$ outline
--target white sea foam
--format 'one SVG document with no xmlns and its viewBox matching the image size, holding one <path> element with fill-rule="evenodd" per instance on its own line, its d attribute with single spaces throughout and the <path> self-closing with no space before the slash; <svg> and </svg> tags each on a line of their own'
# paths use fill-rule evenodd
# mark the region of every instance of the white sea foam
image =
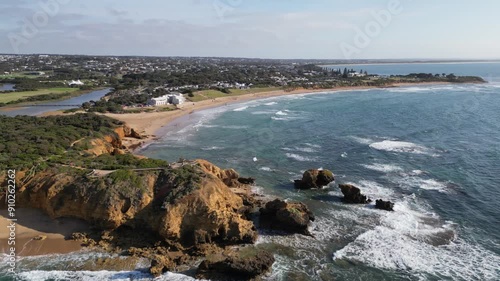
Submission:
<svg viewBox="0 0 500 281">
<path fill-rule="evenodd" d="M 321 148 L 321 145 L 314 144 L 308 143 L 304 143 L 304 145 L 315 148 Z"/>
<path fill-rule="evenodd" d="M 397 165 L 387 164 L 374 163 L 369 165 L 367 164 L 360 165 L 368 169 L 381 172 L 387 173 L 394 172 L 398 172 L 403 171 L 403 169 Z"/>
<path fill-rule="evenodd" d="M 212 146 L 210 147 L 205 147 L 201 148 L 202 150 L 207 151 L 219 150 L 223 150 L 225 148 L 216 146 Z"/>
<path fill-rule="evenodd" d="M 289 158 L 302 162 L 310 162 L 318 160 L 314 157 L 308 157 L 297 154 L 291 153 L 286 153 L 286 156 Z"/>
<path fill-rule="evenodd" d="M 275 111 L 254 111 L 250 113 L 253 115 L 270 115 L 275 114 Z"/>
<path fill-rule="evenodd" d="M 360 144 L 364 144 L 369 145 L 373 143 L 374 141 L 374 140 L 367 138 L 360 137 L 354 136 L 350 136 L 351 140 L 352 139 Z"/>
<path fill-rule="evenodd" d="M 277 113 L 276 111 L 276 115 L 281 116 L 287 116 L 288 114 L 282 111 L 278 111 Z"/>
<path fill-rule="evenodd" d="M 275 117 L 271 117 L 271 119 L 278 121 L 288 121 L 293 119 L 291 118 L 287 118 Z"/>
<path fill-rule="evenodd" d="M 249 106 L 242 106 L 244 107 L 240 107 L 232 110 L 236 112 L 243 111 L 249 108 Z"/>
<path fill-rule="evenodd" d="M 379 224 L 360 235 L 353 241 L 340 250 L 334 253 L 334 259 L 346 259 L 361 262 L 378 268 L 407 271 L 413 274 L 422 273 L 432 274 L 436 276 L 446 276 L 453 279 L 475 280 L 493 280 L 498 273 L 498 265 L 500 261 L 500 257 L 478 245 L 470 244 L 456 237 L 455 226 L 452 222 L 442 220 L 435 214 L 426 210 L 413 194 L 401 200 L 395 202 L 394 212 L 386 212 L 376 211 L 381 215 Z"/>
<path fill-rule="evenodd" d="M 37 281 L 54 280 L 97 280 L 131 281 L 130 280 L 142 281 L 152 280 L 153 276 L 147 273 L 136 271 L 75 271 L 77 272 L 69 271 L 46 271 L 37 270 L 33 271 L 22 272 L 16 275 L 17 280 Z M 160 281 L 193 281 L 198 280 L 185 275 L 168 272 L 154 279 Z"/>
<path fill-rule="evenodd" d="M 291 148 L 287 147 L 281 149 L 283 150 L 288 151 L 294 151 L 308 153 L 314 153 L 318 151 L 314 148 L 309 146 L 310 147 L 295 147 Z"/>
<path fill-rule="evenodd" d="M 263 104 L 266 106 L 270 106 L 275 105 L 278 103 L 276 102 L 271 102 Z"/>
<path fill-rule="evenodd" d="M 356 240 L 334 254 L 334 259 L 346 259 L 358 261 L 379 268 L 417 273 L 425 273 L 440 277 L 444 276 L 452 279 L 469 280 L 497 280 L 498 274 L 498 266 L 500 259 L 497 255 L 477 245 L 471 245 L 461 240 L 455 241 L 447 245 L 435 246 L 417 240 L 384 226 L 378 226 L 374 229 L 366 232 L 359 236 Z"/>
<path fill-rule="evenodd" d="M 423 92 L 430 91 L 434 90 L 430 87 L 399 87 L 395 88 L 391 88 L 387 89 L 387 91 L 397 93 L 408 93 Z"/>
<path fill-rule="evenodd" d="M 269 167 L 260 167 L 259 170 L 264 171 L 271 172 L 274 170 Z"/>
<path fill-rule="evenodd" d="M 448 184 L 447 182 L 442 182 L 435 179 L 429 178 L 425 178 L 423 171 L 415 170 L 410 173 L 406 174 L 407 173 L 402 173 L 397 176 L 388 178 L 392 181 L 398 184 L 402 187 L 407 189 L 416 188 L 418 189 L 433 190 L 441 192 L 447 192 L 451 191 L 447 188 Z"/>
<path fill-rule="evenodd" d="M 369 145 L 371 148 L 379 150 L 392 152 L 403 153 L 423 154 L 432 155 L 436 155 L 432 150 L 424 146 L 418 145 L 410 142 L 398 141 L 388 140 L 384 140 L 384 141 L 373 143 Z"/>
<path fill-rule="evenodd" d="M 341 155 L 342 158 L 347 158 L 348 156 L 347 152 L 343 152 Z"/>
</svg>

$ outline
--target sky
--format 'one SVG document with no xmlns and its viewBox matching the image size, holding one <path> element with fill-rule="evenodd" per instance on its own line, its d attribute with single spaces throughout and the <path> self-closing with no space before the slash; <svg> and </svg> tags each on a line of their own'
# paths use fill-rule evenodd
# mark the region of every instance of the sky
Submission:
<svg viewBox="0 0 500 281">
<path fill-rule="evenodd" d="M 356 0 L 181 0 L 0 0 L 0 53 L 17 54 L 28 53 L 106 55 L 243 57 L 286 59 L 500 59 L 500 15 L 500 1 L 494 0 L 471 1 L 465 0 Z"/>
</svg>

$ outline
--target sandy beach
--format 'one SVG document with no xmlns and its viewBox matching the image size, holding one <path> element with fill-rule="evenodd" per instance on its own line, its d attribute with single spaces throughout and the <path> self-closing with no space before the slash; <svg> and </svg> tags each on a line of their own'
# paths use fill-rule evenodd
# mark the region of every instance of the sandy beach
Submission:
<svg viewBox="0 0 500 281">
<path fill-rule="evenodd" d="M 288 91 L 280 90 L 235 96 L 222 97 L 211 100 L 206 100 L 194 103 L 188 101 L 182 105 L 182 108 L 174 111 L 142 113 L 116 114 L 107 113 L 103 115 L 125 122 L 129 126 L 145 136 L 143 140 L 132 139 L 128 138 L 124 140 L 124 145 L 128 147 L 133 147 L 137 151 L 138 148 L 143 147 L 155 140 L 160 133 L 161 128 L 166 126 L 175 120 L 186 115 L 202 110 L 260 99 L 292 95 L 313 93 L 330 92 L 334 93 L 344 91 L 352 91 L 370 89 L 416 86 L 443 85 L 451 83 L 441 82 L 431 82 L 429 83 L 399 83 L 382 87 L 371 87 L 367 86 L 357 87 L 340 87 L 329 89 L 300 89 L 292 91 Z M 54 113 L 48 115 L 58 114 Z"/>
<path fill-rule="evenodd" d="M 85 222 L 74 219 L 52 219 L 39 210 L 31 209 L 16 209 L 16 216 L 17 221 L 16 228 L 16 237 L 15 244 L 17 256 L 30 256 L 52 254 L 62 254 L 77 251 L 82 248 L 79 242 L 71 240 L 65 240 L 75 232 L 81 232 L 89 230 L 89 226 Z M 0 233 L 0 253 L 7 253 L 10 246 L 8 244 L 9 233 L 8 228 L 10 222 L 7 218 L 7 210 L 0 210 L 0 229 L 3 229 Z M 37 238 L 42 240 L 35 240 Z"/>
</svg>

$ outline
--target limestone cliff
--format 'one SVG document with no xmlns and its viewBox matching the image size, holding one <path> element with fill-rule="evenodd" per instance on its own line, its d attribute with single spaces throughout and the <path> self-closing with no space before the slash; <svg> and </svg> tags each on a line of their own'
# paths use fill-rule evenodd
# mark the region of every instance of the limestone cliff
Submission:
<svg viewBox="0 0 500 281">
<path fill-rule="evenodd" d="M 161 170 L 143 171 L 133 171 L 119 170 L 102 177 L 90 176 L 84 171 L 66 168 L 53 168 L 36 175 L 20 188 L 18 196 L 18 206 L 42 209 L 53 218 L 64 217 L 71 217 L 83 219 L 102 229 L 112 230 L 124 226 L 146 230 L 150 230 L 158 235 L 168 244 L 182 250 L 201 244 L 212 243 L 219 245 L 250 243 L 256 240 L 256 232 L 253 223 L 245 219 L 239 211 L 243 208 L 243 200 L 231 191 L 221 178 L 221 174 L 210 172 L 221 170 L 215 166 L 209 171 L 197 163 L 185 163 L 180 167 Z"/>
<path fill-rule="evenodd" d="M 103 154 L 122 154 L 125 147 L 121 141 L 125 138 L 131 138 L 140 139 L 143 137 L 133 129 L 125 125 L 115 128 L 113 133 L 102 138 L 98 138 L 94 139 L 90 142 L 92 148 L 87 150 L 88 153 L 95 156 L 99 156 Z"/>
</svg>

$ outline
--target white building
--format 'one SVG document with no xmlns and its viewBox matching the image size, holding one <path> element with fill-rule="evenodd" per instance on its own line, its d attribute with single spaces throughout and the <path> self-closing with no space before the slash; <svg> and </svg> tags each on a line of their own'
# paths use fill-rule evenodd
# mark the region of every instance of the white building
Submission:
<svg viewBox="0 0 500 281">
<path fill-rule="evenodd" d="M 85 84 L 81 81 L 79 80 L 76 80 L 78 81 L 73 80 L 67 84 L 69 84 L 69 86 L 74 86 L 72 85 L 80 86 Z"/>
<path fill-rule="evenodd" d="M 166 95 L 159 97 L 150 99 L 148 103 L 149 105 L 156 106 L 160 106 L 170 104 L 175 105 L 179 105 L 185 102 L 185 98 L 182 94 L 178 93 L 173 93 L 171 94 Z"/>
</svg>

